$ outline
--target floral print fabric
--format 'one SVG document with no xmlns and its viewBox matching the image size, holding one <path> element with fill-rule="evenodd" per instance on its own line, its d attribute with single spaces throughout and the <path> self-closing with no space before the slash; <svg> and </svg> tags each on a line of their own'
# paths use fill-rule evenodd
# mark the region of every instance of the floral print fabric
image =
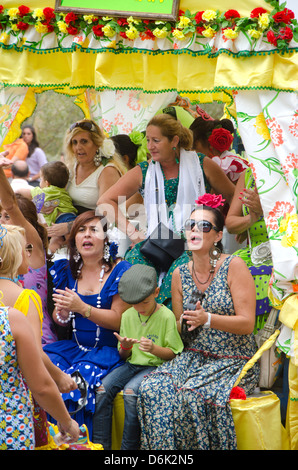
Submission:
<svg viewBox="0 0 298 470">
<path fill-rule="evenodd" d="M 173 360 L 165 363 L 148 376 L 142 383 L 139 391 L 138 412 L 141 428 L 141 448 L 148 450 L 208 450 L 231 450 L 237 447 L 235 431 L 229 400 L 231 390 L 244 365 L 255 354 L 256 346 L 253 335 L 237 335 L 213 329 L 198 328 L 195 337 L 181 337 L 187 345 L 182 353 Z M 233 302 L 227 282 L 228 269 L 233 255 L 224 261 L 215 277 L 205 293 L 203 305 L 206 310 L 220 315 L 235 315 Z M 196 289 L 187 264 L 179 266 L 183 290 L 183 306 L 186 310 L 188 299 Z M 247 394 L 252 393 L 258 382 L 258 366 L 254 366 L 240 382 Z"/>
<path fill-rule="evenodd" d="M 24 383 L 22 375 L 17 362 L 16 347 L 10 327 L 8 316 L 8 308 L 0 307 L 0 450 L 34 450 L 34 439 L 33 418 L 30 397 Z"/>
</svg>

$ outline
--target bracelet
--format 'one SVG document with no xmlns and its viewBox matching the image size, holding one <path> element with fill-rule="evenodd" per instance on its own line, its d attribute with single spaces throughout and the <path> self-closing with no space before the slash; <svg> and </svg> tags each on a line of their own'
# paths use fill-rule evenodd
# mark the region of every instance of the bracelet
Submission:
<svg viewBox="0 0 298 470">
<path fill-rule="evenodd" d="M 206 312 L 208 316 L 208 318 L 205 324 L 203 324 L 203 328 L 208 329 L 206 328 L 210 328 L 211 324 L 211 314 L 210 312 Z"/>
<path fill-rule="evenodd" d="M 87 310 L 84 315 L 85 318 L 89 318 L 91 314 L 91 312 L 92 306 L 90 305 L 89 304 Z"/>
<path fill-rule="evenodd" d="M 123 347 L 121 343 L 120 347 L 121 349 L 127 351 L 127 350 L 131 350 L 133 348 L 133 344 L 131 347 L 127 348 Z"/>
<path fill-rule="evenodd" d="M 68 317 L 65 319 L 61 318 L 59 314 L 58 313 L 57 311 L 56 313 L 56 317 L 59 322 L 60 323 L 65 324 L 69 322 L 72 316 L 72 312 L 70 310 Z"/>
</svg>

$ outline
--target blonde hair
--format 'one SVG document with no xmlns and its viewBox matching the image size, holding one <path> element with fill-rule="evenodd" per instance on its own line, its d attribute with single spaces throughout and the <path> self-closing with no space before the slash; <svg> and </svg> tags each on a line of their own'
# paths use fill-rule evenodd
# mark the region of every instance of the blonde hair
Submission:
<svg viewBox="0 0 298 470">
<path fill-rule="evenodd" d="M 65 152 L 65 162 L 71 171 L 73 171 L 75 164 L 76 159 L 72 149 L 72 140 L 74 136 L 83 130 L 86 132 L 88 132 L 92 141 L 98 148 L 102 147 L 103 143 L 106 138 L 103 132 L 100 128 L 93 120 L 84 119 L 78 122 L 78 124 L 86 122 L 92 123 L 94 130 L 85 130 L 78 126 L 72 129 L 70 128 L 66 133 L 64 142 Z M 108 163 L 113 163 L 116 168 L 119 172 L 121 176 L 126 173 L 127 169 L 125 165 L 121 156 L 117 153 L 115 148 L 115 152 L 111 158 L 109 158 Z"/>
<path fill-rule="evenodd" d="M 193 146 L 193 135 L 191 131 L 187 128 L 182 125 L 180 121 L 176 119 L 172 116 L 168 114 L 157 114 L 148 122 L 147 127 L 151 125 L 154 126 L 159 127 L 162 135 L 172 141 L 175 136 L 179 136 L 179 146 L 186 150 L 192 150 Z"/>
<path fill-rule="evenodd" d="M 23 256 L 25 241 L 25 229 L 21 227 L 13 225 L 2 225 L 6 231 L 6 232 L 2 239 L 3 244 L 0 249 L 0 256 L 2 261 L 0 264 L 0 275 L 12 278 L 14 278 L 18 275 L 18 271 L 23 261 Z"/>
</svg>

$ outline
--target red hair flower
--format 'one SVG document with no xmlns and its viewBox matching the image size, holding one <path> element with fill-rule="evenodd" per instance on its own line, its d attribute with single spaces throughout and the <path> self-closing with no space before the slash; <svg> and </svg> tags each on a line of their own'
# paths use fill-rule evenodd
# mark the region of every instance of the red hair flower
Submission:
<svg viewBox="0 0 298 470">
<path fill-rule="evenodd" d="M 232 388 L 229 399 L 238 399 L 245 400 L 246 398 L 246 394 L 243 388 L 239 387 L 240 386 L 236 386 Z"/>
<path fill-rule="evenodd" d="M 30 8 L 26 6 L 22 5 L 18 7 L 19 13 L 20 16 L 22 17 L 26 15 L 30 12 Z"/>
<path fill-rule="evenodd" d="M 210 145 L 221 153 L 229 149 L 233 141 L 233 137 L 231 133 L 227 129 L 223 128 L 214 128 L 208 140 L 210 144 Z"/>
<path fill-rule="evenodd" d="M 203 205 L 208 206 L 212 208 L 217 208 L 224 205 L 225 199 L 222 198 L 222 195 L 218 195 L 206 193 L 205 194 L 199 197 L 195 202 L 197 205 Z"/>
<path fill-rule="evenodd" d="M 252 10 L 250 14 L 250 18 L 257 18 L 262 14 L 267 13 L 267 10 L 263 8 L 259 7 L 260 8 L 256 8 Z"/>
<path fill-rule="evenodd" d="M 227 20 L 236 18 L 240 18 L 240 15 L 238 11 L 231 9 L 227 11 L 226 11 L 224 15 Z"/>
<path fill-rule="evenodd" d="M 291 20 L 295 18 L 295 16 L 292 10 L 285 8 L 285 9 L 273 15 L 272 18 L 278 23 L 283 23 L 287 24 L 291 23 Z"/>
</svg>

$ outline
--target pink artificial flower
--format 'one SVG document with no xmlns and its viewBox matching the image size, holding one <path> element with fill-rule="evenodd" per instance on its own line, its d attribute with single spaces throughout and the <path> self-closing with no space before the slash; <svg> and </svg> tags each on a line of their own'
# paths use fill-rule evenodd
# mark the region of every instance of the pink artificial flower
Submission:
<svg viewBox="0 0 298 470">
<path fill-rule="evenodd" d="M 199 197 L 195 202 L 198 205 L 205 205 L 213 208 L 217 208 L 224 205 L 225 199 L 222 198 L 222 195 L 218 195 L 206 193 L 204 195 Z"/>
</svg>

